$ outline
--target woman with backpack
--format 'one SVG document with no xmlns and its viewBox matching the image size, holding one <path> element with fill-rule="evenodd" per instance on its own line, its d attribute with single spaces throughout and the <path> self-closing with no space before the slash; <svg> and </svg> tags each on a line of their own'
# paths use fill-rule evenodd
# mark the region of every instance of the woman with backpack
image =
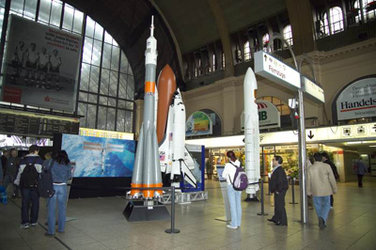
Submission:
<svg viewBox="0 0 376 250">
<path fill-rule="evenodd" d="M 55 216 L 56 204 L 57 202 L 58 212 L 58 232 L 63 233 L 65 228 L 66 211 L 67 197 L 67 183 L 71 176 L 71 168 L 70 161 L 66 152 L 64 151 L 59 151 L 53 154 L 52 161 L 50 164 L 46 164 L 46 167 L 48 167 L 51 173 L 53 182 L 53 187 L 55 192 L 53 196 L 48 199 L 48 231 L 45 236 L 54 236 L 55 232 L 55 224 L 56 220 Z"/>
<path fill-rule="evenodd" d="M 241 207 L 241 191 L 236 191 L 233 186 L 234 176 L 235 178 L 236 169 L 240 167 L 241 163 L 237 160 L 233 151 L 228 151 L 226 155 L 228 156 L 229 161 L 225 166 L 224 170 L 222 174 L 222 177 L 226 179 L 227 183 L 227 190 L 231 216 L 231 222 L 227 227 L 231 229 L 236 229 L 240 227 L 241 223 L 242 210 Z"/>
</svg>

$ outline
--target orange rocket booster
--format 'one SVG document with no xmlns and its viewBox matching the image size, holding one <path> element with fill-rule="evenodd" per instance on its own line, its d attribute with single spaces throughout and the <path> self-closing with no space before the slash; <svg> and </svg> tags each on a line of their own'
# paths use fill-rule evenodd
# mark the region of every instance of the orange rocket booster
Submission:
<svg viewBox="0 0 376 250">
<path fill-rule="evenodd" d="M 171 67 L 167 64 L 161 71 L 158 78 L 158 84 L 157 88 L 159 97 L 158 98 L 158 105 L 157 128 L 157 135 L 158 145 L 162 142 L 165 137 L 165 133 L 167 122 L 167 118 L 170 104 L 171 104 L 173 97 L 177 87 L 175 75 Z"/>
</svg>

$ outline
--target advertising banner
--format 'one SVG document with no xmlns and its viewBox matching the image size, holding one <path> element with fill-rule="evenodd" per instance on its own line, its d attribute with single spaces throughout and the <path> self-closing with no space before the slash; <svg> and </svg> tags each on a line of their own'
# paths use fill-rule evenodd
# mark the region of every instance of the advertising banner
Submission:
<svg viewBox="0 0 376 250">
<path fill-rule="evenodd" d="M 259 117 L 259 127 L 260 129 L 273 128 L 279 128 L 280 126 L 280 113 L 276 106 L 274 105 L 270 102 L 262 100 L 257 100 L 258 109 Z"/>
<path fill-rule="evenodd" d="M 256 102 L 258 107 L 259 125 L 259 129 L 278 128 L 281 126 L 280 123 L 280 113 L 276 106 L 270 102 L 268 101 L 261 100 L 257 100 Z M 241 117 L 241 130 L 244 131 L 244 112 L 242 112 Z"/>
<path fill-rule="evenodd" d="M 81 51 L 82 38 L 77 35 L 28 20 L 12 15 L 8 32 L 8 40 L 4 65 L 4 70 L 2 100 L 8 102 L 25 104 L 40 107 L 49 108 L 71 112 L 74 111 L 75 104 L 77 76 Z"/>
<path fill-rule="evenodd" d="M 356 81 L 347 86 L 340 94 L 336 100 L 337 118 L 339 120 L 345 120 L 376 116 L 376 76 L 365 78 Z"/>
<path fill-rule="evenodd" d="M 207 135 L 211 135 L 213 132 L 212 126 L 213 128 L 212 122 L 209 116 L 205 113 L 201 111 L 196 111 L 189 117 L 186 123 L 186 136 L 194 136 Z"/>
<path fill-rule="evenodd" d="M 135 154 L 135 141 L 129 140 L 83 136 L 67 134 L 63 134 L 62 139 L 61 149 L 66 151 L 71 162 L 73 162 L 75 166 L 74 177 L 132 177 Z"/>
</svg>

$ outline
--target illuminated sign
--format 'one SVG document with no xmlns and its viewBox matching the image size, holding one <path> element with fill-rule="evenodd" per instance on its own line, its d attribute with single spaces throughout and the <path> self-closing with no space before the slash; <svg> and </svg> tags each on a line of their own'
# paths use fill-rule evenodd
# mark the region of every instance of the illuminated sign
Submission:
<svg viewBox="0 0 376 250">
<path fill-rule="evenodd" d="M 279 83 L 291 89 L 295 90 L 300 88 L 301 86 L 300 76 L 299 72 L 277 59 L 263 51 L 259 51 L 254 54 L 255 60 L 255 73 L 264 77 L 274 82 Z"/>
<path fill-rule="evenodd" d="M 368 117 L 372 117 L 376 116 L 376 77 L 368 77 L 356 81 L 349 85 L 341 92 L 336 101 L 337 117 L 338 120 L 347 120 Z"/>
<path fill-rule="evenodd" d="M 84 128 L 80 128 L 79 131 L 79 135 L 84 136 L 98 137 L 105 138 L 121 139 L 132 140 L 134 139 L 134 135 L 133 133 L 129 133 L 112 131 L 100 130 L 96 129 Z"/>
<path fill-rule="evenodd" d="M 75 118 L 35 113 L 11 109 L 0 109 L 0 133 L 4 134 L 25 136 L 48 137 L 52 137 L 56 133 L 77 134 L 79 129 L 79 119 Z"/>
<path fill-rule="evenodd" d="M 323 103 L 325 103 L 324 90 L 319 86 L 315 83 L 306 77 L 303 76 L 302 79 L 304 84 L 303 85 L 303 91 L 310 97 Z"/>
<path fill-rule="evenodd" d="M 261 100 L 257 100 L 256 102 L 258 107 L 259 127 L 259 129 L 278 128 L 280 127 L 280 113 L 276 107 L 275 106 L 275 105 L 268 101 Z M 244 131 L 244 112 L 242 112 L 241 117 L 241 130 Z"/>
<path fill-rule="evenodd" d="M 364 142 L 374 143 L 376 139 L 376 123 L 367 123 L 365 124 L 349 125 L 330 127 L 314 128 L 306 129 L 306 142 L 311 143 L 342 142 L 355 141 L 360 140 Z M 244 135 L 236 135 L 238 136 L 233 136 L 209 138 L 200 139 L 186 140 L 186 144 L 203 145 L 207 148 L 244 147 Z M 285 144 L 294 144 L 298 143 L 298 134 L 294 131 L 282 131 L 278 132 L 260 133 L 260 146 L 278 145 Z"/>
</svg>

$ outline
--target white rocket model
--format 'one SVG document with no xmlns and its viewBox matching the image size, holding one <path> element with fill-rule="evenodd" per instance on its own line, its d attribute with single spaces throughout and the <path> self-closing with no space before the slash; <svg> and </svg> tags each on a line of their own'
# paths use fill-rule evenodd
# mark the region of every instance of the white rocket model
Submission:
<svg viewBox="0 0 376 250">
<path fill-rule="evenodd" d="M 260 178 L 259 139 L 260 139 L 259 132 L 259 126 L 258 107 L 256 103 L 255 96 L 255 91 L 257 88 L 257 83 L 255 75 L 252 69 L 248 67 L 244 80 L 244 124 L 245 146 L 245 169 L 248 179 L 249 183 L 257 182 Z M 259 188 L 258 184 L 254 185 L 249 185 L 245 192 L 251 196 L 255 196 Z"/>
<path fill-rule="evenodd" d="M 197 187 L 197 180 L 192 172 L 195 169 L 196 165 L 193 159 L 185 147 L 185 123 L 186 117 L 185 106 L 179 89 L 176 90 L 176 81 L 175 76 L 170 66 L 166 65 L 161 72 L 158 81 L 158 87 L 159 97 L 158 110 L 157 133 L 158 137 L 161 168 L 162 173 L 169 175 L 171 184 L 178 188 L 180 187 L 180 181 L 183 179 L 193 187 Z"/>
<path fill-rule="evenodd" d="M 157 54 L 157 42 L 153 35 L 154 30 L 153 17 L 150 30 L 151 32 L 150 36 L 147 40 L 145 55 L 145 84 L 144 105 L 143 122 L 141 126 L 139 139 L 137 147 L 131 186 L 133 188 L 151 188 L 162 187 L 162 182 L 159 158 L 159 155 L 155 123 L 155 115 L 156 111 L 155 107 L 156 89 L 156 85 L 155 80 L 156 76 Z M 131 189 L 131 196 L 135 198 L 142 196 L 146 199 L 151 199 L 154 197 L 159 197 L 163 191 L 159 190 L 147 190 Z"/>
</svg>

